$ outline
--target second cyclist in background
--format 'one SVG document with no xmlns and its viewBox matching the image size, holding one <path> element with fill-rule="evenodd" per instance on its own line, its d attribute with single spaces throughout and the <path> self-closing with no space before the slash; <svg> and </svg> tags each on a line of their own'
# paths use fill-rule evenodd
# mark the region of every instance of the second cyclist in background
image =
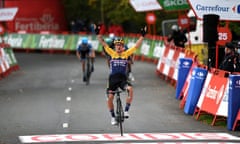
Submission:
<svg viewBox="0 0 240 144">
<path fill-rule="evenodd" d="M 91 43 L 90 42 L 87 37 L 83 37 L 81 40 L 80 44 L 78 44 L 76 52 L 76 55 L 81 62 L 82 66 L 83 77 L 83 81 L 86 81 L 85 69 L 86 61 L 87 57 L 89 57 L 91 62 L 91 70 L 93 73 L 94 69 L 94 66 L 95 52 L 93 48 Z"/>
</svg>

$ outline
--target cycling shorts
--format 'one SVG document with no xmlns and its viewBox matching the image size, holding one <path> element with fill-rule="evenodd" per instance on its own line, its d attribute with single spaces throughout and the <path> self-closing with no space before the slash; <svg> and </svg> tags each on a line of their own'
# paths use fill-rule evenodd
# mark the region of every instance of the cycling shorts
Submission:
<svg viewBox="0 0 240 144">
<path fill-rule="evenodd" d="M 82 60 L 86 60 L 87 56 L 89 56 L 90 52 L 90 50 L 86 50 L 88 51 L 80 51 L 81 59 Z"/>
<path fill-rule="evenodd" d="M 108 86 L 107 91 L 112 90 L 110 91 L 114 91 L 119 87 L 123 90 L 125 90 L 127 86 L 132 86 L 130 82 L 128 82 L 127 77 L 126 75 L 120 74 L 113 74 L 115 75 L 110 75 L 109 78 Z"/>
</svg>

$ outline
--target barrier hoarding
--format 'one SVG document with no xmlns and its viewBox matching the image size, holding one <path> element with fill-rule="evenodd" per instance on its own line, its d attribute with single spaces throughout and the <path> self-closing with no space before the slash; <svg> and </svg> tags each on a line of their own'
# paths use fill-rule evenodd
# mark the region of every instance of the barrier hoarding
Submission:
<svg viewBox="0 0 240 144">
<path fill-rule="evenodd" d="M 176 95 L 176 99 L 179 99 L 180 94 L 184 84 L 188 75 L 193 62 L 192 59 L 188 58 L 181 58 L 180 57 L 179 62 L 178 76 L 177 80 Z"/>
<path fill-rule="evenodd" d="M 192 77 L 190 83 L 189 90 L 186 102 L 184 109 L 184 113 L 192 115 L 193 114 L 196 106 L 204 84 L 207 75 L 207 71 L 206 69 L 195 67 L 192 72 Z"/>
<path fill-rule="evenodd" d="M 240 76 L 238 75 L 230 75 L 229 80 L 230 78 L 229 87 L 229 96 L 228 103 L 229 101 L 228 107 L 228 111 L 227 124 L 227 128 L 228 130 L 232 130 L 233 126 L 235 120 L 240 107 Z"/>
</svg>

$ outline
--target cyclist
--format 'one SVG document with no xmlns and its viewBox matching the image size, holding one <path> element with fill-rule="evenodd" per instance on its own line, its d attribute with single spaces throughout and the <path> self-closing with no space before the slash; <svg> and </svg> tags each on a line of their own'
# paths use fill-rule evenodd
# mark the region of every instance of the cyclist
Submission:
<svg viewBox="0 0 240 144">
<path fill-rule="evenodd" d="M 126 99 L 126 103 L 124 115 L 126 119 L 130 116 L 128 112 L 133 98 L 133 88 L 131 84 L 127 81 L 127 73 L 128 61 L 128 57 L 134 53 L 136 49 L 140 46 L 143 40 L 147 30 L 146 27 L 142 28 L 141 31 L 141 35 L 137 41 L 135 45 L 127 50 L 124 49 L 124 42 L 122 38 L 115 39 L 114 42 L 114 49 L 110 48 L 108 44 L 103 40 L 102 35 L 99 34 L 100 28 L 98 25 L 95 29 L 96 34 L 99 41 L 103 46 L 107 54 L 111 57 L 110 64 L 110 73 L 108 81 L 108 88 L 107 86 L 108 97 L 107 102 L 108 108 L 111 114 L 111 124 L 116 126 L 117 122 L 115 118 L 114 106 L 113 102 L 114 96 L 112 93 L 108 93 L 115 90 L 119 87 L 123 90 L 127 90 L 128 91 L 128 95 Z"/>
<path fill-rule="evenodd" d="M 81 40 L 81 42 L 78 46 L 76 51 L 76 55 L 81 62 L 82 64 L 83 80 L 85 83 L 86 79 L 85 70 L 85 66 L 86 60 L 88 56 L 90 57 L 91 69 L 92 73 L 94 70 L 94 64 L 95 52 L 93 48 L 92 47 L 92 46 L 87 37 L 83 37 Z"/>
</svg>

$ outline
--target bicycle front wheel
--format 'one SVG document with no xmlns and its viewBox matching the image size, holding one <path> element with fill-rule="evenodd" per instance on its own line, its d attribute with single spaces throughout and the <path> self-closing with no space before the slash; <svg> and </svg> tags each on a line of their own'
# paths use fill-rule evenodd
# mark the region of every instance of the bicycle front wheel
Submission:
<svg viewBox="0 0 240 144">
<path fill-rule="evenodd" d="M 117 120 L 119 124 L 121 136 L 123 136 L 123 128 L 124 114 L 122 104 L 120 99 L 121 98 L 117 99 Z"/>
</svg>

